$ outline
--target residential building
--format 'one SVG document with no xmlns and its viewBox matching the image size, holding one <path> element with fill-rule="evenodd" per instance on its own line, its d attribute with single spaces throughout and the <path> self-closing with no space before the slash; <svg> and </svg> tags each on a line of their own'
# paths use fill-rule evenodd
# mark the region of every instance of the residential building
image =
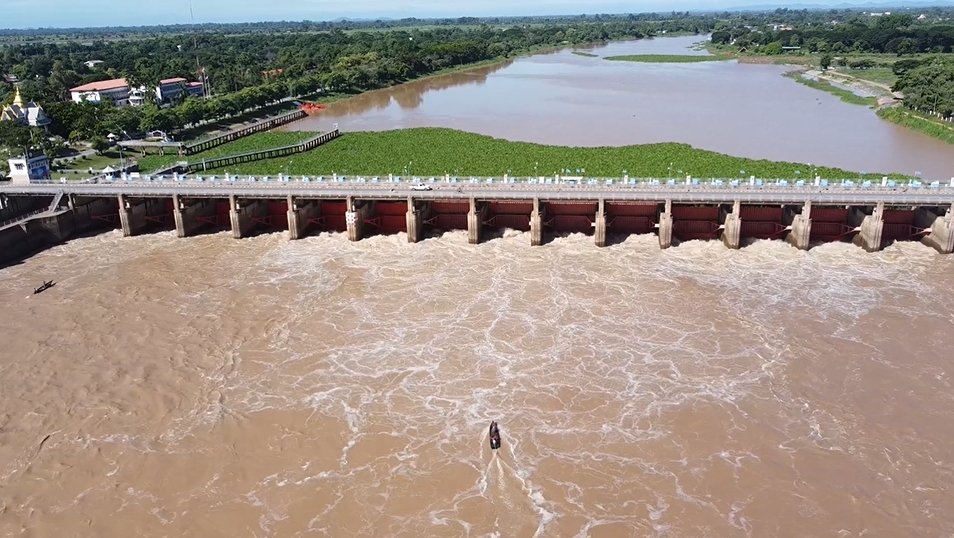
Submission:
<svg viewBox="0 0 954 538">
<path fill-rule="evenodd" d="M 193 96 L 200 97 L 204 95 L 204 85 L 200 82 L 189 82 L 187 79 L 180 77 L 166 79 L 160 80 L 156 88 L 156 100 L 162 103 L 173 102 L 178 101 L 188 96 Z"/>
<path fill-rule="evenodd" d="M 12 184 L 27 184 L 50 179 L 50 166 L 49 159 L 43 154 L 36 155 L 26 155 L 9 159 L 8 162 L 10 170 L 9 175 Z"/>
<path fill-rule="evenodd" d="M 128 100 L 128 105 L 136 107 L 141 106 L 145 103 L 146 97 L 146 90 L 145 86 L 142 86 L 138 88 L 131 88 L 129 93 Z"/>
<path fill-rule="evenodd" d="M 25 125 L 36 127 L 46 128 L 51 122 L 51 120 L 42 107 L 32 101 L 24 102 L 20 92 L 19 86 L 17 86 L 13 103 L 5 107 L 0 114 L 0 121 L 13 121 Z"/>
<path fill-rule="evenodd" d="M 72 101 L 79 103 L 85 101 L 89 101 L 97 103 L 111 103 L 117 106 L 139 106 L 143 104 L 145 96 L 145 87 L 131 88 L 125 78 L 93 82 L 70 89 Z"/>
<path fill-rule="evenodd" d="M 87 68 L 92 69 L 93 69 L 99 66 L 105 62 L 101 60 L 90 60 L 83 63 L 85 64 Z"/>
</svg>

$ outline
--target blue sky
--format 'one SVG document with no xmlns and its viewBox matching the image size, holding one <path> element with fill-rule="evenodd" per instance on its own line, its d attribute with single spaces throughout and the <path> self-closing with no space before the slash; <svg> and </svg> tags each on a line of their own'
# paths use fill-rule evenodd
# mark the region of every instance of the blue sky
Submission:
<svg viewBox="0 0 954 538">
<path fill-rule="evenodd" d="M 619 13 L 697 9 L 720 9 L 751 5 L 784 4 L 770 0 L 677 0 L 673 2 L 661 0 L 351 0 L 191 0 L 196 22 L 250 22 L 268 20 L 327 20 L 344 17 L 379 18 L 511 15 L 602 13 Z M 80 2 L 73 0 L 0 0 L 0 28 L 70 27 L 190 23 L 190 0 L 128 1 L 111 2 L 107 1 Z M 795 0 L 803 4 L 831 5 L 841 3 L 845 0 Z"/>
</svg>

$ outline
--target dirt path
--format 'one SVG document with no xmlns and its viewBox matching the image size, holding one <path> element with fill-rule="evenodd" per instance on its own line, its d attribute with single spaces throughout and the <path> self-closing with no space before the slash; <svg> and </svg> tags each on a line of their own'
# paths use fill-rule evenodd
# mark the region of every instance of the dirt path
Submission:
<svg viewBox="0 0 954 538">
<path fill-rule="evenodd" d="M 876 97 L 881 105 L 883 100 L 889 100 L 893 102 L 898 99 L 898 94 L 892 92 L 891 87 L 885 84 L 862 79 L 845 73 L 834 71 L 822 71 L 810 69 L 802 73 L 803 77 L 811 79 L 824 81 L 833 85 L 862 97 Z"/>
</svg>

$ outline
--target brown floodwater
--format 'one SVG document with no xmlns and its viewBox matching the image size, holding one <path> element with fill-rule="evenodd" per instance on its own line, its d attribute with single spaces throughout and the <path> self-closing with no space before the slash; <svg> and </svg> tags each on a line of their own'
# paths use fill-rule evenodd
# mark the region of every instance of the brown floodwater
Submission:
<svg viewBox="0 0 954 538">
<path fill-rule="evenodd" d="M 652 236 L 634 236 L 600 250 L 584 235 L 571 235 L 531 249 L 527 233 L 511 232 L 476 247 L 462 231 L 410 245 L 403 234 L 350 242 L 337 233 L 290 242 L 280 233 L 235 241 L 228 232 L 179 240 L 170 232 L 125 239 L 114 231 L 52 248 L 0 272 L 0 536 L 166 536 L 950 536 L 954 531 L 953 333 L 954 259 L 915 243 L 895 244 L 873 255 L 847 244 L 828 244 L 803 253 L 782 242 L 759 242 L 734 252 L 715 242 L 688 242 L 662 252 Z M 494 419 L 500 421 L 504 448 L 491 454 L 486 427 Z M 59 283 L 36 297 L 31 287 L 49 277 Z"/>
<path fill-rule="evenodd" d="M 667 64 L 606 61 L 603 57 L 626 54 L 702 53 L 688 48 L 703 38 L 692 36 L 615 43 L 589 50 L 600 57 L 584 57 L 567 50 L 517 59 L 507 64 L 422 80 L 368 93 L 329 106 L 322 114 L 288 125 L 285 130 L 327 130 L 336 122 L 343 131 L 375 131 L 414 127 L 447 127 L 513 140 L 569 146 L 615 146 L 661 142 L 684 142 L 696 147 L 738 156 L 838 167 L 855 172 L 895 172 L 921 178 L 947 180 L 954 175 L 954 146 L 880 119 L 868 107 L 844 103 L 831 94 L 806 87 L 782 75 L 793 67 L 741 64 L 734 61 Z"/>
</svg>

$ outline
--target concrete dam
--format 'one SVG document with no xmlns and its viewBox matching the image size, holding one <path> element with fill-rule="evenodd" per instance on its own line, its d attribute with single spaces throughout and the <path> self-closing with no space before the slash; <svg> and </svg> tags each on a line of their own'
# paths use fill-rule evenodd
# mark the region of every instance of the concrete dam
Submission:
<svg viewBox="0 0 954 538">
<path fill-rule="evenodd" d="M 305 178 L 263 181 L 252 178 L 207 179 L 178 178 L 90 183 L 37 183 L 26 185 L 0 185 L 0 260 L 8 261 L 79 234 L 117 228 L 127 236 L 174 229 L 179 237 L 229 230 L 236 239 L 263 232 L 286 231 L 292 240 L 323 232 L 342 232 L 353 242 L 370 235 L 406 233 L 409 242 L 417 242 L 430 234 L 465 229 L 472 245 L 498 230 L 513 229 L 529 232 L 530 245 L 541 245 L 554 235 L 577 233 L 593 235 L 596 247 L 630 234 L 655 234 L 662 249 L 689 240 L 721 240 L 728 248 L 738 248 L 750 239 L 784 239 L 800 250 L 820 242 L 849 241 L 874 252 L 895 241 L 920 241 L 945 254 L 954 251 L 954 185 L 868 185 L 790 185 L 786 182 L 742 184 L 662 180 L 498 179 L 475 178 L 464 182 L 446 176 L 423 183 L 392 178 L 316 180 Z"/>
</svg>

